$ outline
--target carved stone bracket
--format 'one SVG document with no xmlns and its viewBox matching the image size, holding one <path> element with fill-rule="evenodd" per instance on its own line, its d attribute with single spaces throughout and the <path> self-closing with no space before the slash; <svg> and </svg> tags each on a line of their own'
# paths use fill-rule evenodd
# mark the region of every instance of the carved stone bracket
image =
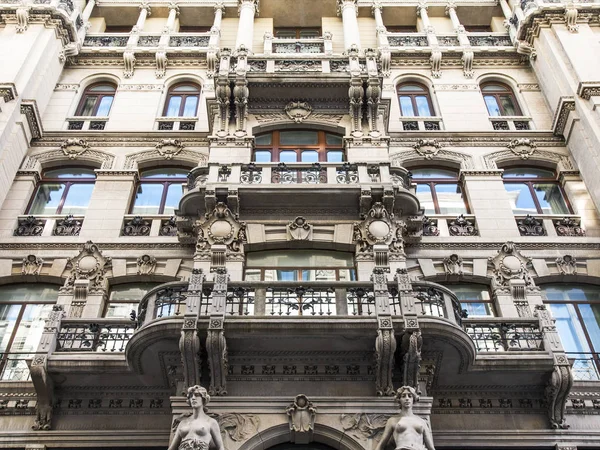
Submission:
<svg viewBox="0 0 600 450">
<path fill-rule="evenodd" d="M 392 396 L 395 394 L 392 381 L 392 375 L 394 364 L 394 355 L 396 348 L 396 341 L 394 333 L 393 322 L 391 316 L 382 316 L 378 318 L 378 327 L 377 336 L 375 344 L 376 356 L 376 392 L 378 396 Z"/>
<path fill-rule="evenodd" d="M 560 257 L 555 260 L 557 267 L 559 271 L 562 275 L 575 275 L 577 272 L 577 262 L 576 258 L 570 255 L 565 255 Z"/>
<path fill-rule="evenodd" d="M 389 212 L 382 202 L 375 202 L 362 221 L 354 223 L 354 238 L 357 253 L 372 253 L 375 245 L 384 245 L 389 246 L 390 252 L 404 255 L 404 235 L 406 231 L 406 225 L 404 221 L 395 219 L 394 214 Z"/>
<path fill-rule="evenodd" d="M 295 397 L 293 402 L 285 409 L 289 419 L 290 435 L 290 442 L 297 444 L 307 444 L 313 441 L 313 437 L 314 427 L 317 410 L 316 408 L 306 395 L 300 394 Z"/>
<path fill-rule="evenodd" d="M 291 222 L 287 226 L 289 237 L 292 240 L 312 240 L 313 225 L 308 222 L 305 218 L 301 217 L 297 217 Z"/>
<path fill-rule="evenodd" d="M 349 99 L 349 112 L 351 120 L 353 134 L 357 136 L 362 133 L 362 110 L 364 91 L 362 80 L 360 77 L 355 77 L 350 80 L 350 85 L 348 93 Z"/>
<path fill-rule="evenodd" d="M 200 340 L 198 334 L 198 318 L 201 294 L 204 277 L 202 271 L 194 268 L 188 286 L 188 294 L 186 298 L 186 309 L 179 344 L 182 360 L 184 380 L 184 389 L 200 384 L 200 373 L 199 369 L 200 363 L 199 355 L 200 345 Z"/>
<path fill-rule="evenodd" d="M 206 346 L 210 376 L 210 384 L 209 391 L 210 395 L 227 395 L 226 378 L 228 367 L 228 360 L 226 340 L 224 332 L 224 314 L 211 316 L 207 333 Z"/>
<path fill-rule="evenodd" d="M 138 266 L 137 275 L 150 275 L 154 274 L 156 268 L 157 262 L 156 258 L 149 255 L 145 254 L 137 259 L 137 268 Z"/>
<path fill-rule="evenodd" d="M 239 221 L 238 215 L 233 213 L 228 206 L 221 202 L 218 202 L 212 211 L 205 214 L 205 219 L 201 222 L 197 222 L 194 226 L 194 231 L 197 238 L 196 249 L 197 255 L 211 258 L 211 247 L 218 245 L 224 246 L 228 252 L 235 253 L 243 253 L 243 245 L 246 241 L 246 226 L 245 222 Z"/>
<path fill-rule="evenodd" d="M 68 259 L 67 266 L 71 268 L 71 274 L 67 279 L 64 287 L 67 291 L 75 289 L 76 282 L 82 280 L 88 282 L 88 292 L 93 293 L 104 293 L 107 287 L 106 276 L 107 271 L 112 267 L 112 258 L 103 256 L 97 246 L 91 241 L 87 241 L 80 252 L 76 257 Z"/>
<path fill-rule="evenodd" d="M 404 386 L 411 386 L 420 394 L 419 383 L 419 375 L 421 363 L 421 357 L 422 341 L 421 330 L 417 328 L 413 330 L 406 329 L 401 336 L 402 373 Z"/>
</svg>

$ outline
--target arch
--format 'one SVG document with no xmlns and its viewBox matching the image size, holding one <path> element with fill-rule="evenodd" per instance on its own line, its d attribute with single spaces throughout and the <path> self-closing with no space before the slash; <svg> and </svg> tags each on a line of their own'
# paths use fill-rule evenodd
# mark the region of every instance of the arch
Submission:
<svg viewBox="0 0 600 450">
<path fill-rule="evenodd" d="M 438 166 L 441 168 L 451 168 L 455 170 L 470 170 L 474 169 L 473 158 L 469 155 L 454 151 L 441 148 L 433 153 L 431 156 L 424 156 L 415 146 L 419 144 L 417 142 L 412 149 L 399 151 L 390 155 L 390 160 L 391 166 L 402 167 L 423 165 L 424 159 L 430 161 L 427 163 L 433 167 Z"/>
<path fill-rule="evenodd" d="M 347 128 L 338 124 L 322 122 L 323 118 L 319 117 L 319 119 L 311 119 L 311 115 L 300 124 L 292 123 L 287 116 L 283 117 L 280 117 L 276 114 L 273 115 L 274 120 L 268 124 L 259 124 L 252 127 L 252 135 L 254 136 L 273 131 L 290 130 L 299 130 L 304 129 L 329 132 L 343 136 L 346 134 Z M 334 116 L 339 118 L 338 122 L 342 120 L 342 116 Z"/>
<path fill-rule="evenodd" d="M 157 106 L 156 117 L 163 117 L 163 115 L 170 90 L 175 86 L 179 84 L 189 83 L 199 85 L 199 93 L 197 111 L 197 116 L 201 107 L 201 103 L 204 93 L 204 88 L 206 84 L 206 80 L 202 77 L 195 74 L 187 73 L 185 74 L 178 74 L 172 75 L 165 79 L 159 103 Z"/>
<path fill-rule="evenodd" d="M 431 79 L 422 75 L 414 73 L 400 75 L 393 80 L 393 84 L 395 87 L 395 94 L 397 98 L 397 106 L 401 117 L 403 116 L 401 108 L 399 98 L 398 88 L 402 85 L 410 83 L 414 83 L 422 86 L 426 89 L 431 108 L 432 110 L 430 116 L 422 116 L 425 117 L 430 117 L 441 116 L 440 107 L 435 94 L 435 88 Z M 403 115 L 406 117 L 409 115 Z"/>
<path fill-rule="evenodd" d="M 74 97 L 71 105 L 69 108 L 68 118 L 75 116 L 81 102 L 82 97 L 86 91 L 91 85 L 104 82 L 105 82 L 115 85 L 115 95 L 118 90 L 121 82 L 119 77 L 113 74 L 107 73 L 96 73 L 83 78 L 80 82 L 79 86 Z"/>
<path fill-rule="evenodd" d="M 32 170 L 40 172 L 45 169 L 53 168 L 58 166 L 71 165 L 76 165 L 98 169 L 112 169 L 115 157 L 114 155 L 100 150 L 88 148 L 78 153 L 67 156 L 64 149 L 47 150 L 43 150 L 27 156 L 24 160 L 20 170 Z"/>
<path fill-rule="evenodd" d="M 277 445 L 290 442 L 290 430 L 288 422 L 268 428 L 268 429 L 260 431 L 241 445 L 238 450 L 266 450 Z M 352 437 L 342 431 L 336 429 L 329 426 L 317 423 L 314 427 L 313 442 L 326 445 L 338 450 L 364 450 L 364 447 Z"/>
<path fill-rule="evenodd" d="M 508 148 L 509 145 L 513 144 L 516 140 L 506 145 L 507 149 L 483 155 L 483 158 L 486 168 L 493 169 L 502 168 L 508 166 L 527 165 L 533 167 L 538 166 L 542 168 L 550 169 L 554 170 L 558 173 L 564 171 L 571 171 L 576 170 L 574 165 L 569 155 L 550 151 L 537 149 L 533 141 L 528 142 L 531 147 L 530 154 L 519 154 Z"/>
<path fill-rule="evenodd" d="M 519 114 L 514 114 L 517 116 L 530 116 L 530 114 L 526 103 L 519 90 L 517 81 L 513 78 L 507 75 L 499 73 L 486 73 L 477 78 L 477 82 L 480 88 L 481 93 L 483 98 L 484 93 L 482 89 L 487 84 L 495 83 L 507 87 L 510 92 L 514 97 Z M 509 114 L 501 114 L 501 116 L 507 115 Z"/>
<path fill-rule="evenodd" d="M 12 274 L 10 275 L 0 276 L 0 286 L 8 285 L 13 284 L 21 284 L 28 283 L 26 284 L 37 283 L 50 284 L 58 286 L 59 288 L 63 286 L 65 281 L 66 281 L 66 277 L 63 277 L 51 275 L 46 275 L 42 274 L 38 275 L 30 275 Z M 19 263 L 17 262 L 19 261 L 13 260 L 13 266 Z"/>
<path fill-rule="evenodd" d="M 159 149 L 162 141 L 153 149 L 148 149 L 125 155 L 124 170 L 141 170 L 164 166 L 166 161 L 172 166 L 178 166 L 189 167 L 190 170 L 195 167 L 206 167 L 208 162 L 208 154 L 197 150 L 185 149 L 182 144 L 180 149 L 175 151 L 173 156 L 169 154 L 162 153 Z"/>
</svg>

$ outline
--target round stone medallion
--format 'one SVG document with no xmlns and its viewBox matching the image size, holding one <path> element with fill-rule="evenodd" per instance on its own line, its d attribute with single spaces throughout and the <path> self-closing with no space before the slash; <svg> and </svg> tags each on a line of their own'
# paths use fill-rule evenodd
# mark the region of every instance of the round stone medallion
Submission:
<svg viewBox="0 0 600 450">
<path fill-rule="evenodd" d="M 368 230 L 370 234 L 376 238 L 381 239 L 385 238 L 389 234 L 390 230 L 389 226 L 386 222 L 379 220 L 375 220 L 369 224 Z"/>
<path fill-rule="evenodd" d="M 97 264 L 97 260 L 94 256 L 88 255 L 80 259 L 78 264 L 79 270 L 86 272 L 89 272 L 95 269 Z"/>
<path fill-rule="evenodd" d="M 232 231 L 232 226 L 226 221 L 222 220 L 218 220 L 213 223 L 210 228 L 210 231 L 213 236 L 220 238 L 224 238 L 230 235 Z"/>
<path fill-rule="evenodd" d="M 519 259 L 515 256 L 513 255 L 509 255 L 504 258 L 502 262 L 505 267 L 511 272 L 518 272 L 521 268 L 521 263 Z"/>
</svg>

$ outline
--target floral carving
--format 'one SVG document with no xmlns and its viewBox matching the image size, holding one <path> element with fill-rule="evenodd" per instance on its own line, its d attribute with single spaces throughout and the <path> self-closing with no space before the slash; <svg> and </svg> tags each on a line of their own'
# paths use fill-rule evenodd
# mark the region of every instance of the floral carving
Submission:
<svg viewBox="0 0 600 450">
<path fill-rule="evenodd" d="M 290 435 L 291 441 L 297 444 L 306 444 L 312 441 L 312 438 L 317 409 L 309 399 L 303 394 L 299 394 L 295 398 L 293 403 L 285 410 L 289 418 Z"/>
<path fill-rule="evenodd" d="M 521 236 L 545 236 L 546 234 L 543 225 L 543 221 L 535 218 L 528 214 L 525 218 L 521 219 L 517 219 L 517 225 Z"/>
<path fill-rule="evenodd" d="M 508 144 L 507 147 L 510 151 L 524 160 L 528 159 L 534 154 L 537 149 L 536 143 L 526 138 L 521 138 L 519 139 L 515 139 Z"/>
<path fill-rule="evenodd" d="M 289 103 L 285 106 L 284 110 L 288 117 L 296 123 L 301 123 L 310 116 L 312 112 L 312 107 L 306 102 L 294 101 Z"/>
<path fill-rule="evenodd" d="M 388 420 L 392 416 L 383 414 L 375 414 L 357 413 L 355 414 L 341 414 L 340 419 L 341 424 L 344 431 L 350 431 L 357 436 L 358 432 L 368 439 L 374 439 L 378 440 L 382 431 L 383 431 Z"/>
<path fill-rule="evenodd" d="M 443 262 L 445 271 L 446 274 L 453 275 L 463 275 L 463 260 L 458 254 L 453 254 L 448 257 L 444 258 Z"/>
<path fill-rule="evenodd" d="M 450 236 L 478 236 L 478 231 L 473 221 L 466 219 L 461 213 L 456 219 L 449 221 L 448 226 Z"/>
<path fill-rule="evenodd" d="M 529 284 L 530 280 L 527 268 L 531 263 L 531 259 L 522 255 L 513 242 L 510 241 L 503 244 L 497 255 L 488 259 L 489 264 L 493 265 L 493 271 L 497 285 L 506 286 L 510 280 L 523 279 Z"/>
<path fill-rule="evenodd" d="M 581 227 L 581 222 L 579 219 L 575 219 L 567 217 L 553 221 L 556 231 L 559 236 L 576 236 L 580 237 L 585 236 L 585 231 Z"/>
<path fill-rule="evenodd" d="M 75 159 L 85 153 L 90 147 L 87 141 L 83 139 L 66 139 L 60 146 L 61 149 L 65 156 L 66 156 L 70 159 Z"/>
<path fill-rule="evenodd" d="M 229 413 L 219 415 L 216 419 L 220 427 L 221 433 L 223 436 L 227 435 L 232 440 L 236 442 L 244 441 L 250 437 L 257 434 L 260 423 L 259 417 L 252 414 L 247 414 Z"/>
<path fill-rule="evenodd" d="M 176 139 L 164 139 L 157 143 L 155 147 L 160 155 L 167 160 L 171 160 L 178 154 L 183 150 L 184 146 L 180 140 Z"/>
<path fill-rule="evenodd" d="M 435 139 L 419 139 L 413 146 L 414 150 L 421 156 L 427 160 L 431 160 L 438 154 L 441 149 L 441 144 Z"/>
</svg>

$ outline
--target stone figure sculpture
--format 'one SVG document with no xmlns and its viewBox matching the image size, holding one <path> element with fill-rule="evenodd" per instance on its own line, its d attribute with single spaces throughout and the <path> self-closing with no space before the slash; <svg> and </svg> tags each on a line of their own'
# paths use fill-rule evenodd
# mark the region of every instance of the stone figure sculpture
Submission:
<svg viewBox="0 0 600 450">
<path fill-rule="evenodd" d="M 396 450 L 435 450 L 431 430 L 427 422 L 412 412 L 413 404 L 419 400 L 419 396 L 413 387 L 407 386 L 403 386 L 397 390 L 396 397 L 400 404 L 401 410 L 399 420 L 397 416 L 392 417 L 387 421 L 382 438 L 375 450 L 384 450 L 389 439 L 393 436 Z"/>
<path fill-rule="evenodd" d="M 210 400 L 207 390 L 200 386 L 196 385 L 188 388 L 188 402 L 192 408 L 192 414 L 182 419 L 174 433 L 174 436 L 168 450 L 209 450 L 224 450 L 219 426 L 216 420 L 210 417 L 206 414 L 205 407 Z"/>
</svg>

